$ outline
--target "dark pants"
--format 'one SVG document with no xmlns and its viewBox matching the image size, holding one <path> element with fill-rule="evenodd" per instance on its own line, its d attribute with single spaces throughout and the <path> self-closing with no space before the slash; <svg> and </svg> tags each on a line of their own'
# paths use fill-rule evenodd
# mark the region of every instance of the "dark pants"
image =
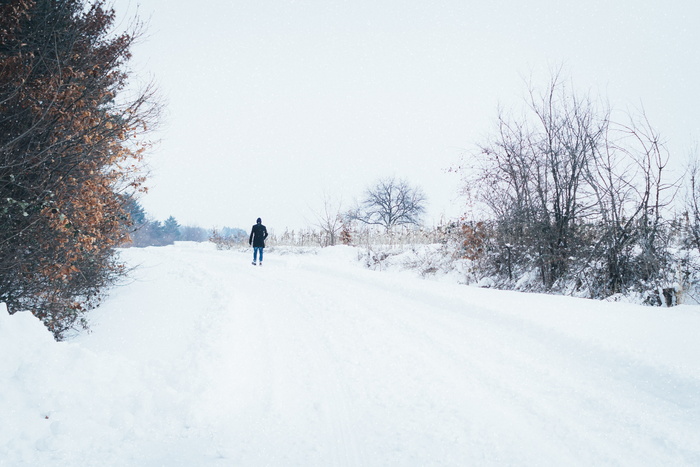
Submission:
<svg viewBox="0 0 700 467">
<path fill-rule="evenodd" d="M 257 262 L 257 257 L 259 252 L 260 262 L 264 261 L 263 260 L 263 253 L 264 247 L 254 247 L 254 262 Z"/>
</svg>

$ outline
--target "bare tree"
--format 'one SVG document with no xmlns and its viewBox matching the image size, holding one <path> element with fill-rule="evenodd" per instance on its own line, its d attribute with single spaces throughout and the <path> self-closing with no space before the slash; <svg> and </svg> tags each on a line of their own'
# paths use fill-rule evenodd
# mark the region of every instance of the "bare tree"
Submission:
<svg viewBox="0 0 700 467">
<path fill-rule="evenodd" d="M 692 246 L 700 253 L 700 162 L 695 154 L 689 162 L 686 175 L 687 179 L 684 215 L 686 219 L 689 239 Z"/>
<path fill-rule="evenodd" d="M 496 135 L 483 146 L 477 158 L 480 164 L 471 180 L 471 188 L 491 212 L 494 237 L 493 268 L 513 280 L 514 266 L 524 271 L 537 270 L 544 290 L 562 286 L 571 279 L 597 297 L 610 295 L 633 288 L 640 292 L 662 282 L 668 259 L 664 244 L 665 227 L 662 214 L 675 195 L 677 183 L 666 181 L 666 167 L 669 155 L 658 133 L 652 126 L 643 111 L 629 117 L 628 123 L 614 122 L 608 107 L 569 91 L 556 73 L 543 92 L 529 91 L 524 114 L 514 116 L 499 111 Z"/>
<path fill-rule="evenodd" d="M 600 295 L 608 295 L 620 292 L 634 282 L 651 280 L 663 269 L 665 252 L 663 246 L 663 210 L 672 202 L 677 190 L 677 181 L 667 182 L 665 177 L 669 154 L 658 133 L 642 111 L 639 117 L 631 117 L 628 124 L 611 123 L 605 138 L 605 144 L 590 167 L 595 173 L 589 176 L 589 183 L 595 193 L 596 203 L 596 218 L 601 228 L 597 242 L 593 249 L 594 259 L 605 265 L 604 276 L 601 286 Z"/>
<path fill-rule="evenodd" d="M 578 227 L 590 193 L 584 185 L 584 174 L 594 159 L 607 123 L 606 112 L 600 119 L 589 97 L 576 97 L 566 89 L 559 76 L 555 75 L 543 93 L 537 93 L 531 87 L 527 104 L 528 113 L 517 119 L 499 112 L 497 136 L 481 148 L 480 159 L 482 163 L 477 175 L 480 197 L 495 215 L 505 253 L 510 258 L 512 245 L 518 246 L 515 253 L 528 258 L 533 258 L 537 265 L 543 285 L 548 289 L 567 272 L 569 260 L 578 242 Z"/>
<path fill-rule="evenodd" d="M 380 225 L 388 232 L 398 225 L 420 225 L 421 217 L 425 211 L 426 196 L 420 188 L 409 185 L 407 181 L 392 177 L 380 179 L 374 186 L 367 189 L 360 206 L 350 213 L 349 217 L 369 225 Z"/>
<path fill-rule="evenodd" d="M 343 227 L 342 210 L 342 200 L 335 201 L 326 193 L 323 194 L 323 207 L 321 211 L 316 213 L 316 225 L 321 231 L 324 238 L 322 246 L 334 246 L 336 243 Z"/>
</svg>

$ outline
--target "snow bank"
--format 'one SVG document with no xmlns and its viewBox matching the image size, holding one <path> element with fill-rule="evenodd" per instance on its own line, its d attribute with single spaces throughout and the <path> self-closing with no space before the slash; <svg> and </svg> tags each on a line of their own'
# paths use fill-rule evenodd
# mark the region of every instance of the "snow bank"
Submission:
<svg viewBox="0 0 700 467">
<path fill-rule="evenodd" d="M 138 366 L 116 354 L 95 353 L 77 344 L 56 341 L 39 320 L 29 313 L 8 314 L 3 303 L 0 307 L 0 385 L 0 465 L 15 466 L 142 465 L 153 445 L 170 443 L 169 437 L 182 437 L 184 414 L 181 396 L 175 393 L 162 379 L 161 375 Z M 176 462 L 167 465 L 188 465 Z"/>
</svg>

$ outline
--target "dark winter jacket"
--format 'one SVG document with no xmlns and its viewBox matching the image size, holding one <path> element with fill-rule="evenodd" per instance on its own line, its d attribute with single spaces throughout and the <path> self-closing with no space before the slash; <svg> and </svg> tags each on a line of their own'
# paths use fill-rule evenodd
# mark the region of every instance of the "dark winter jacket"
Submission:
<svg viewBox="0 0 700 467">
<path fill-rule="evenodd" d="M 267 231 L 265 226 L 260 223 L 256 223 L 252 228 L 249 240 L 249 244 L 252 244 L 253 247 L 260 247 L 264 248 L 265 246 L 264 242 L 268 235 Z"/>
</svg>

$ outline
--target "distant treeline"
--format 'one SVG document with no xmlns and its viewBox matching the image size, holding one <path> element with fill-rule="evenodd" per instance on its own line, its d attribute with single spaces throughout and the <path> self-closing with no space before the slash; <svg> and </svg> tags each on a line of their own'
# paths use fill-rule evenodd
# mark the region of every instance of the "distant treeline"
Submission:
<svg viewBox="0 0 700 467">
<path fill-rule="evenodd" d="M 173 215 L 162 222 L 148 217 L 144 209 L 137 200 L 130 200 L 128 211 L 133 225 L 130 232 L 130 240 L 122 246 L 129 247 L 163 246 L 172 244 L 176 241 L 186 241 L 203 242 L 208 241 L 214 236 L 229 239 L 237 243 L 246 236 L 246 232 L 239 228 L 224 227 L 220 229 L 209 229 L 196 226 L 181 226 Z"/>
</svg>

